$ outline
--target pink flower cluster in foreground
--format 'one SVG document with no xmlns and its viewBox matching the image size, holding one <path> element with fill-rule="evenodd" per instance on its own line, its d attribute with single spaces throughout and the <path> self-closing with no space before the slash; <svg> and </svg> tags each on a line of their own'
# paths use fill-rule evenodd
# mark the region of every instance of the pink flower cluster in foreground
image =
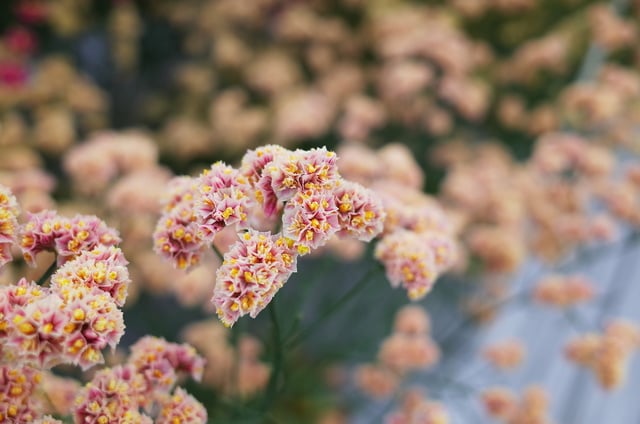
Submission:
<svg viewBox="0 0 640 424">
<path fill-rule="evenodd" d="M 173 180 L 165 206 L 165 210 L 157 225 L 154 235 L 155 251 L 172 262 L 179 268 L 186 268 L 198 262 L 204 250 L 221 230 L 228 227 L 247 231 L 240 234 L 238 239 L 225 254 L 222 266 L 218 269 L 213 301 L 221 321 L 230 327 L 243 315 L 254 317 L 264 308 L 296 269 L 297 258 L 325 245 L 333 235 L 346 236 L 369 242 L 382 231 L 385 215 L 382 204 L 374 192 L 358 184 L 344 180 L 338 173 L 336 154 L 324 148 L 291 151 L 277 145 L 268 145 L 246 152 L 238 169 L 218 161 L 196 178 L 178 177 Z M 274 234 L 270 231 L 258 231 L 275 227 L 283 229 Z"/>
<path fill-rule="evenodd" d="M 27 214 L 25 224 L 17 226 L 17 206 L 8 190 L 0 185 L 0 227 L 4 253 L 15 243 L 21 247 L 26 262 L 34 267 L 39 252 L 46 251 L 54 252 L 57 258 L 38 283 L 22 278 L 18 283 L 0 286 L 0 422 L 31 422 L 54 423 L 61 422 L 47 416 L 35 419 L 46 412 L 45 405 L 52 409 L 64 409 L 65 400 L 57 394 L 44 399 L 39 392 L 50 393 L 46 387 L 39 387 L 44 370 L 63 364 L 79 365 L 84 370 L 103 361 L 103 350 L 107 347 L 115 348 L 124 332 L 123 312 L 119 309 L 124 305 L 130 280 L 125 257 L 117 245 L 120 241 L 118 233 L 96 217 L 80 215 L 70 218 L 60 216 L 54 211 L 45 211 L 35 214 Z M 2 264 L 12 258 L 6 254 Z M 68 394 L 68 390 L 62 390 L 61 394 Z"/>
<path fill-rule="evenodd" d="M 36 253 L 46 250 L 57 252 L 57 263 L 63 265 L 52 275 L 49 285 L 41 286 L 23 278 L 16 284 L 0 287 L 0 364 L 27 365 L 43 368 L 49 368 L 61 364 L 74 364 L 86 369 L 103 361 L 102 350 L 108 346 L 114 349 L 124 332 L 123 314 L 119 308 L 124 305 L 130 280 L 127 268 L 128 263 L 120 249 L 114 245 L 120 240 L 116 231 L 94 216 L 77 216 L 71 219 L 63 217 L 52 211 L 46 211 L 36 214 L 28 214 L 26 223 L 20 229 L 20 242 L 25 259 L 30 264 L 35 265 Z"/>
<path fill-rule="evenodd" d="M 131 347 L 131 354 L 125 364 L 101 370 L 95 374 L 93 378 L 78 394 L 75 400 L 73 410 L 74 422 L 79 423 L 95 422 L 100 423 L 125 422 L 167 424 L 179 423 L 188 424 L 203 424 L 207 422 L 207 414 L 205 408 L 193 397 L 181 388 L 174 389 L 177 383 L 179 373 L 184 373 L 199 381 L 203 373 L 204 361 L 190 345 L 170 343 L 157 337 L 145 336 Z M 155 421 L 151 419 L 156 414 Z"/>
</svg>

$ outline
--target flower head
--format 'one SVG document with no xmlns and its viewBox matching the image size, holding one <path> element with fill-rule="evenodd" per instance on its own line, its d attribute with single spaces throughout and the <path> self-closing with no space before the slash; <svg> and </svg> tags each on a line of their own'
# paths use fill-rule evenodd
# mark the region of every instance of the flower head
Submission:
<svg viewBox="0 0 640 424">
<path fill-rule="evenodd" d="M 17 240 L 17 235 L 18 223 L 17 218 L 19 211 L 16 199 L 6 187 L 0 185 L 0 267 L 1 267 L 12 259 L 10 248 Z"/>
<path fill-rule="evenodd" d="M 317 191 L 331 187 L 339 178 L 337 163 L 337 157 L 335 153 L 324 148 L 320 148 L 307 151 L 297 150 L 286 155 L 279 155 L 267 168 L 271 176 L 272 187 L 279 200 L 286 201 L 292 198 L 297 192 L 309 190 Z"/>
<path fill-rule="evenodd" d="M 418 233 L 406 230 L 397 230 L 383 238 L 376 247 L 374 256 L 384 264 L 387 276 L 392 286 L 396 287 L 401 284 L 407 289 L 409 298 L 415 300 L 422 298 L 430 291 L 437 277 L 438 271 L 435 254 L 433 250 Z"/>
<path fill-rule="evenodd" d="M 110 295 L 115 301 L 117 306 L 123 306 L 127 295 L 127 287 L 130 282 L 128 271 L 126 267 L 128 263 L 120 249 L 116 247 L 98 246 L 90 251 L 84 251 L 73 260 L 67 262 L 55 272 L 51 279 L 51 289 L 56 290 L 82 285 L 89 287 L 96 287 Z"/>
<path fill-rule="evenodd" d="M 172 424 L 176 423 L 187 424 L 205 424 L 207 421 L 207 412 L 203 405 L 181 388 L 177 388 L 175 392 L 163 402 L 161 404 L 161 409 L 159 415 L 156 419 L 156 424 Z"/>
<path fill-rule="evenodd" d="M 152 394 L 160 392 L 169 392 L 177 382 L 179 372 L 184 372 L 190 375 L 196 380 L 200 380 L 204 367 L 204 360 L 191 345 L 171 343 L 161 338 L 146 336 L 136 342 L 131 348 L 131 354 L 129 360 L 137 373 L 143 376 L 146 382 L 147 393 Z"/>
<path fill-rule="evenodd" d="M 238 223 L 245 224 L 251 204 L 250 187 L 246 178 L 237 170 L 220 162 L 215 162 L 210 169 L 204 171 L 198 179 L 199 196 L 196 205 L 196 213 L 200 222 L 200 229 L 206 239 L 212 240 L 216 233 L 226 226 Z"/>
<path fill-rule="evenodd" d="M 331 191 L 321 191 L 307 190 L 299 192 L 286 204 L 283 215 L 283 234 L 296 242 L 299 252 L 303 254 L 326 244 L 332 235 L 341 230 L 335 196 Z"/>
<path fill-rule="evenodd" d="M 338 210 L 338 216 L 341 229 L 340 234 L 344 234 L 353 236 L 360 240 L 368 242 L 382 232 L 385 218 L 386 216 L 380 198 L 376 196 L 372 190 L 367 189 L 359 184 L 351 182 L 344 181 L 335 189 L 334 193 Z"/>
<path fill-rule="evenodd" d="M 254 318 L 271 300 L 275 294 L 284 284 L 292 273 L 296 271 L 297 253 L 293 245 L 293 241 L 279 234 L 273 235 L 268 232 L 261 232 L 250 230 L 241 235 L 239 240 L 225 255 L 223 263 L 216 273 L 216 284 L 212 301 L 216 308 L 218 315 L 224 324 L 230 326 L 240 317 L 247 314 Z"/>
</svg>

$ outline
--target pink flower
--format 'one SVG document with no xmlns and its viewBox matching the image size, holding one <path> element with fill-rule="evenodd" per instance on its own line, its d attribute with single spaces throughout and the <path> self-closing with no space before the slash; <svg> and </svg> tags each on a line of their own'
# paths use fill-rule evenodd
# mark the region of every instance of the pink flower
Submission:
<svg viewBox="0 0 640 424">
<path fill-rule="evenodd" d="M 433 365 L 440 359 L 440 351 L 436 344 L 426 335 L 408 335 L 399 333 L 395 333 L 389 337 L 383 342 L 378 355 L 379 361 L 391 370 L 401 375 L 415 370 L 424 369 Z"/>
<path fill-rule="evenodd" d="M 225 255 L 223 263 L 216 273 L 216 284 L 212 300 L 221 321 L 227 326 L 231 326 L 242 316 L 248 314 L 253 318 L 269 303 L 275 294 L 285 283 L 292 273 L 296 271 L 297 254 L 292 241 L 279 234 L 273 235 L 269 232 L 260 232 L 252 230 L 242 234 L 240 238 Z"/>
<path fill-rule="evenodd" d="M 21 230 L 21 238 L 20 243 L 25 261 L 31 266 L 35 266 L 35 257 L 39 252 L 47 250 L 54 250 L 55 246 L 55 239 L 61 235 L 64 230 L 63 225 L 66 221 L 61 217 L 59 217 L 55 211 L 46 210 L 35 214 L 27 213 L 27 221 L 23 226 Z"/>
<path fill-rule="evenodd" d="M 22 363 L 45 368 L 49 368 L 63 362 L 63 343 L 66 338 L 65 327 L 70 318 L 68 312 L 64 308 L 63 302 L 60 298 L 52 296 L 44 296 L 21 308 L 15 308 L 10 316 L 10 324 L 12 328 L 7 338 L 5 347 L 14 351 L 17 356 L 16 360 Z"/>
<path fill-rule="evenodd" d="M 205 244 L 200 234 L 200 227 L 191 202 L 181 202 L 174 207 L 160 218 L 153 234 L 154 246 L 154 252 L 171 261 L 174 266 L 180 269 L 184 269 L 190 266 L 197 264 L 200 260 Z"/>
<path fill-rule="evenodd" d="M 580 303 L 588 301 L 593 298 L 594 294 L 593 284 L 583 277 L 579 275 L 571 275 L 567 276 L 557 275 L 549 275 L 537 283 L 533 291 L 533 296 L 536 301 L 540 303 L 561 308 L 566 308 L 574 306 Z"/>
<path fill-rule="evenodd" d="M 261 205 L 266 216 L 269 217 L 273 216 L 278 209 L 280 203 L 272 186 L 272 176 L 269 170 L 273 161 L 280 157 L 286 157 L 294 153 L 278 145 L 265 145 L 254 150 L 250 150 L 243 156 L 239 172 L 246 177 L 249 183 L 253 187 L 255 200 Z"/>
<path fill-rule="evenodd" d="M 72 288 L 63 288 L 56 294 L 64 300 L 65 310 L 68 314 L 68 320 L 64 328 L 65 335 L 63 357 L 58 363 L 70 363 L 78 365 L 84 369 L 103 362 L 102 350 L 108 346 L 113 349 L 119 343 L 125 328 L 123 314 L 110 295 L 94 287 L 77 286 Z"/>
<path fill-rule="evenodd" d="M 23 64 L 16 62 L 10 61 L 4 60 L 6 61 L 0 61 L 0 86 L 19 87 L 23 85 L 27 82 L 28 76 L 28 72 L 26 68 Z"/>
<path fill-rule="evenodd" d="M 241 175 L 239 171 L 221 162 L 215 162 L 210 169 L 203 172 L 198 179 L 199 197 L 196 204 L 196 213 L 200 222 L 200 229 L 207 240 L 212 240 L 216 233 L 226 226 L 237 224 L 246 224 L 247 215 L 251 206 L 251 189 L 245 177 Z"/>
<path fill-rule="evenodd" d="M 337 157 L 335 153 L 324 148 L 307 150 L 297 150 L 286 155 L 279 155 L 267 168 L 271 178 L 272 187 L 278 199 L 286 201 L 292 198 L 297 192 L 309 190 L 321 190 L 333 187 L 339 178 L 337 163 Z"/>
<path fill-rule="evenodd" d="M 438 275 L 438 266 L 436 262 L 436 256 L 433 250 L 425 241 L 421 234 L 405 230 L 397 230 L 383 238 L 375 248 L 375 257 L 382 262 L 385 267 L 387 277 L 394 288 L 401 284 L 407 289 L 409 298 L 413 300 L 417 300 L 425 296 L 431 289 Z"/>
<path fill-rule="evenodd" d="M 34 393 L 41 377 L 39 372 L 34 368 L 23 366 L 14 366 L 4 365 L 0 367 L 0 422 L 7 423 L 29 423 L 34 421 L 38 411 L 41 407 Z"/>
<path fill-rule="evenodd" d="M 285 237 L 292 239 L 296 242 L 300 254 L 304 254 L 325 244 L 340 228 L 338 209 L 334 193 L 327 190 L 322 191 L 306 190 L 298 193 L 286 204 L 283 215 L 283 233 Z"/>
<path fill-rule="evenodd" d="M 482 354 L 485 359 L 497 368 L 504 370 L 509 370 L 515 368 L 522 363 L 525 355 L 525 349 L 522 343 L 517 340 L 508 340 L 488 346 L 484 349 Z"/>
<path fill-rule="evenodd" d="M 172 424 L 176 423 L 187 424 L 205 424 L 207 421 L 207 412 L 203 405 L 181 388 L 177 388 L 173 395 L 167 398 L 160 404 L 161 408 L 159 415 L 154 422 L 157 424 Z"/>
<path fill-rule="evenodd" d="M 9 189 L 1 185 L 0 186 L 0 267 L 12 260 L 11 251 L 11 247 L 17 240 L 17 234 L 18 224 L 17 217 L 19 214 L 19 209 L 16 199 L 12 194 Z"/>
<path fill-rule="evenodd" d="M 359 184 L 347 181 L 343 181 L 340 185 L 334 192 L 338 209 L 338 216 L 341 229 L 339 234 L 351 235 L 360 240 L 368 242 L 382 232 L 386 215 L 383 208 L 381 199 L 371 190 L 367 189 Z"/>
<path fill-rule="evenodd" d="M 55 248 L 56 252 L 63 260 L 57 261 L 62 264 L 64 260 L 76 257 L 80 252 L 90 250 L 99 245 L 108 246 L 112 246 L 122 242 L 116 230 L 109 227 L 101 220 L 95 216 L 91 215 L 78 215 L 64 222 L 62 232 L 55 238 Z"/>
<path fill-rule="evenodd" d="M 131 346 L 131 354 L 128 362 L 133 365 L 136 372 L 143 376 L 146 383 L 146 393 L 151 394 L 157 394 L 161 392 L 169 392 L 177 383 L 179 371 L 186 373 L 196 380 L 200 381 L 204 368 L 204 360 L 190 345 L 170 343 L 163 339 L 146 335 Z"/>
<path fill-rule="evenodd" d="M 402 308 L 397 312 L 394 323 L 394 332 L 410 336 L 415 335 L 425 335 L 429 333 L 431 326 L 430 319 L 423 307 L 416 305 L 409 305 Z"/>
<path fill-rule="evenodd" d="M 8 30 L 7 30 L 3 38 L 3 42 L 5 45 L 11 52 L 22 55 L 30 55 L 37 49 L 37 40 L 33 32 L 23 27 L 14 27 Z"/>
<path fill-rule="evenodd" d="M 64 288 L 72 288 L 80 285 L 88 287 L 96 287 L 110 295 L 114 300 L 117 306 L 123 306 L 127 296 L 127 288 L 131 280 L 126 266 L 128 262 L 119 248 L 99 246 L 90 251 L 83 251 L 79 256 L 60 267 L 51 278 L 51 289 L 58 292 Z"/>
<path fill-rule="evenodd" d="M 76 398 L 73 413 L 74 421 L 80 423 L 127 423 L 152 424 L 151 418 L 139 412 L 140 388 L 144 384 L 133 368 L 129 366 L 119 366 L 112 369 L 107 368 L 98 372 L 91 381 L 80 392 Z"/>
<path fill-rule="evenodd" d="M 8 286 L 0 287 L 0 362 L 14 361 L 18 356 L 18 347 L 15 342 L 15 329 L 13 321 L 15 310 L 19 310 L 45 296 L 44 290 L 38 285 L 23 278 L 17 284 Z"/>
<path fill-rule="evenodd" d="M 58 265 L 78 255 L 81 251 L 90 250 L 99 245 L 110 246 L 118 244 L 121 240 L 116 230 L 109 227 L 100 219 L 92 215 L 78 215 L 70 219 L 58 216 L 55 211 L 44 211 L 36 214 L 28 214 L 28 219 L 21 232 L 21 246 L 25 260 L 31 265 L 35 265 L 35 255 L 43 250 L 55 251 L 58 255 Z"/>
</svg>

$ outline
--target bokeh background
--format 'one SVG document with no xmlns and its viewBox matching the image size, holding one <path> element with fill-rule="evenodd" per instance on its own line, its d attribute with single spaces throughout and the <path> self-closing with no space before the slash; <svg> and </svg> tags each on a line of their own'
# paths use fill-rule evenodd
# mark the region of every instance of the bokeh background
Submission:
<svg viewBox="0 0 640 424">
<path fill-rule="evenodd" d="M 637 160 L 640 116 L 639 1 L 533 0 L 194 0 L 176 1 L 6 0 L 0 3 L 0 182 L 13 190 L 25 210 L 56 209 L 66 214 L 95 213 L 120 230 L 134 283 L 125 313 L 127 326 L 123 349 L 146 333 L 184 341 L 188 324 L 215 318 L 209 303 L 218 261 L 213 254 L 189 274 L 174 269 L 152 251 L 152 235 L 169 179 L 175 175 L 195 175 L 218 159 L 236 165 L 246 150 L 273 143 L 293 149 L 325 146 L 338 152 L 342 175 L 370 186 L 386 178 L 425 195 L 400 193 L 399 214 L 422 202 L 439 202 L 459 239 L 459 262 L 420 303 L 431 317 L 431 336 L 440 349 L 440 361 L 408 375 L 390 391 L 371 390 L 358 376 L 361 365 L 374 362 L 382 342 L 392 331 L 395 312 L 409 302 L 404 291 L 391 289 L 382 272 L 336 312 L 324 317 L 373 265 L 372 249 L 360 243 L 335 243 L 299 264 L 299 271 L 278 295 L 278 310 L 285 328 L 292 332 L 321 321 L 314 333 L 288 354 L 288 388 L 279 394 L 273 418 L 277 422 L 380 422 L 401 406 L 404 390 L 417 385 L 448 410 L 451 423 L 501 422 L 490 417 L 481 398 L 485 388 L 504 385 L 519 395 L 529 384 L 539 384 L 548 394 L 541 416 L 508 423 L 638 423 L 640 408 L 635 399 L 640 388 L 640 368 L 633 354 L 603 358 L 625 379 L 613 388 L 603 387 L 590 368 L 579 366 L 565 354 L 567 343 L 588 333 L 601 334 L 612 319 L 640 320 L 637 283 L 640 171 Z M 229 332 L 214 326 L 191 337 L 220 340 L 221 349 L 212 348 L 210 361 L 224 363 L 247 333 L 263 347 L 251 369 L 247 392 L 227 405 L 225 390 L 212 384 L 188 387 L 208 408 L 211 422 L 260 422 L 267 419 L 251 412 L 257 401 L 253 393 L 264 385 L 274 347 L 269 345 L 269 320 L 262 315 L 255 320 L 244 318 Z M 593 295 L 567 301 L 535 301 L 538 281 L 551 274 L 584 276 Z M 486 347 L 513 338 L 525 348 L 524 360 L 508 372 L 492 365 L 482 353 Z M 22 274 L 35 278 L 43 272 L 19 261 L 0 270 L 0 281 L 6 285 Z"/>
</svg>

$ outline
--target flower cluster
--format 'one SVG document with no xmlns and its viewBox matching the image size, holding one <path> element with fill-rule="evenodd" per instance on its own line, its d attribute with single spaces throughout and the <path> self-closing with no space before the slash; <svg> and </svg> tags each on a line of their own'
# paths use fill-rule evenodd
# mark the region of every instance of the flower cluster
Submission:
<svg viewBox="0 0 640 424">
<path fill-rule="evenodd" d="M 423 193 L 421 189 L 423 177 L 422 171 L 407 148 L 401 145 L 392 143 L 377 151 L 358 145 L 346 145 L 341 150 L 341 171 L 347 178 L 359 181 L 368 186 L 381 198 L 386 215 L 382 237 L 375 250 L 375 256 L 384 265 L 388 279 L 393 287 L 402 286 L 406 289 L 411 300 L 420 299 L 428 293 L 439 276 L 453 267 L 459 259 L 459 253 L 455 237 L 455 229 L 442 208 L 435 199 Z M 360 220 L 356 219 L 351 222 L 359 226 Z"/>
<path fill-rule="evenodd" d="M 506 340 L 506 341 L 495 343 L 489 346 L 485 347 L 482 353 L 483 357 L 490 363 L 497 368 L 504 370 L 510 370 L 516 368 L 523 362 L 525 355 L 525 350 L 522 342 L 515 340 Z"/>
<path fill-rule="evenodd" d="M 177 177 L 171 180 L 164 207 L 164 211 L 156 226 L 153 236 L 154 244 L 154 251 L 163 257 L 170 260 L 177 268 L 184 269 L 199 263 L 204 247 L 204 240 L 197 221 L 196 208 L 196 199 L 197 187 L 195 181 L 188 177 Z"/>
<path fill-rule="evenodd" d="M 17 217 L 19 213 L 18 205 L 16 200 L 12 193 L 5 187 L 0 184 L 0 267 L 12 260 L 11 251 L 11 246 L 16 242 L 18 225 Z"/>
<path fill-rule="evenodd" d="M 559 275 L 551 275 L 544 278 L 536 284 L 532 294 L 534 300 L 540 303 L 553 306 L 560 308 L 567 308 L 591 300 L 594 295 L 594 291 L 593 284 L 584 277 L 580 275 L 569 275 L 565 276 Z"/>
<path fill-rule="evenodd" d="M 379 350 L 377 363 L 363 365 L 358 367 L 355 378 L 358 385 L 364 392 L 376 397 L 385 397 L 391 395 L 405 376 L 413 371 L 425 369 L 437 363 L 440 357 L 440 351 L 438 347 L 429 335 L 430 329 L 430 323 L 429 318 L 425 311 L 419 306 L 407 306 L 398 311 L 395 320 L 393 334 L 383 341 Z"/>
<path fill-rule="evenodd" d="M 218 161 L 196 178 L 178 177 L 173 180 L 171 191 L 154 234 L 155 250 L 181 268 L 186 268 L 198 262 L 205 246 L 215 242 L 216 237 L 224 228 L 247 229 L 225 254 L 223 262 L 216 274 L 216 284 L 212 301 L 220 318 L 225 325 L 231 326 L 243 315 L 254 317 L 267 305 L 296 269 L 297 257 L 325 245 L 333 235 L 349 236 L 360 240 L 369 241 L 382 231 L 385 214 L 381 202 L 373 192 L 356 183 L 343 180 L 338 173 L 336 154 L 323 148 L 319 149 L 289 151 L 281 146 L 269 145 L 245 153 L 239 170 Z M 273 227 L 276 223 L 280 215 L 282 232 L 258 231 L 255 227 Z"/>
<path fill-rule="evenodd" d="M 275 294 L 285 283 L 296 268 L 298 254 L 292 240 L 280 235 L 272 235 L 268 232 L 261 232 L 250 230 L 241 235 L 239 241 L 226 253 L 222 264 L 216 273 L 216 284 L 212 301 L 216 307 L 219 318 L 225 325 L 230 326 L 241 316 L 248 314 L 253 318 L 270 302 Z"/>
<path fill-rule="evenodd" d="M 491 417 L 505 424 L 524 424 L 529 423 L 546 424 L 550 424 L 551 420 L 548 416 L 548 395 L 542 387 L 536 386 L 529 386 L 525 390 L 521 399 L 518 401 L 516 395 L 506 388 L 498 387 L 489 388 L 483 391 L 481 398 L 487 412 Z"/>
<path fill-rule="evenodd" d="M 52 211 L 45 211 L 35 214 L 29 214 L 19 232 L 21 245 L 27 263 L 34 266 L 37 253 L 46 250 L 55 251 L 59 268 L 52 276 L 48 285 L 45 280 L 48 274 L 43 275 L 39 285 L 24 278 L 14 284 L 0 287 L 0 363 L 5 364 L 28 366 L 47 369 L 60 364 L 74 364 L 86 369 L 103 361 L 102 350 L 107 347 L 115 348 L 124 332 L 123 314 L 119 308 L 124 305 L 130 280 L 127 268 L 128 263 L 119 248 L 115 246 L 120 240 L 116 232 L 95 216 L 78 215 L 71 219 L 63 217 Z"/>
<path fill-rule="evenodd" d="M 22 423 L 31 422 L 36 419 L 42 406 L 39 399 L 35 396 L 37 387 L 41 379 L 41 373 L 34 368 L 27 366 L 0 365 L 0 422 L 5 423 Z"/>
<path fill-rule="evenodd" d="M 605 390 L 611 390 L 623 384 L 626 372 L 631 355 L 640 345 L 640 332 L 635 324 L 622 320 L 616 320 L 609 323 L 602 334 L 589 333 L 572 340 L 566 345 L 565 352 L 569 360 L 592 371 L 600 384 Z"/>
<path fill-rule="evenodd" d="M 215 320 L 190 323 L 183 332 L 183 338 L 201 352 L 206 361 L 201 384 L 213 388 L 223 394 L 233 396 L 250 397 L 265 388 L 269 379 L 270 367 L 259 360 L 263 350 L 260 341 L 248 335 L 242 335 L 234 347 L 228 339 L 229 334 L 225 331 L 225 327 Z"/>
<path fill-rule="evenodd" d="M 86 386 L 80 390 L 74 402 L 73 411 L 74 420 L 78 423 L 93 422 L 131 422 L 149 424 L 154 422 L 149 414 L 157 414 L 156 423 L 180 423 L 203 424 L 208 420 L 206 410 L 197 400 L 180 388 L 173 390 L 177 383 L 178 373 L 185 372 L 198 381 L 202 374 L 204 362 L 191 346 L 174 344 L 148 335 L 131 346 L 131 354 L 126 363 L 98 371 Z"/>
<path fill-rule="evenodd" d="M 376 247 L 375 254 L 376 258 L 384 264 L 387 276 L 392 286 L 396 287 L 401 284 L 406 288 L 410 300 L 417 300 L 425 296 L 431 289 L 437 277 L 451 266 L 455 257 L 455 248 L 450 237 L 438 232 L 415 232 L 402 229 L 385 236 Z"/>
<path fill-rule="evenodd" d="M 54 211 L 47 210 L 34 214 L 28 212 L 26 224 L 20 230 L 20 245 L 25 261 L 31 265 L 35 265 L 37 253 L 44 251 L 56 252 L 59 265 L 78 256 L 81 252 L 91 250 L 99 246 L 113 246 L 121 242 L 118 232 L 109 227 L 101 220 L 95 216 L 89 215 L 77 215 L 72 218 L 62 217 Z"/>
</svg>

